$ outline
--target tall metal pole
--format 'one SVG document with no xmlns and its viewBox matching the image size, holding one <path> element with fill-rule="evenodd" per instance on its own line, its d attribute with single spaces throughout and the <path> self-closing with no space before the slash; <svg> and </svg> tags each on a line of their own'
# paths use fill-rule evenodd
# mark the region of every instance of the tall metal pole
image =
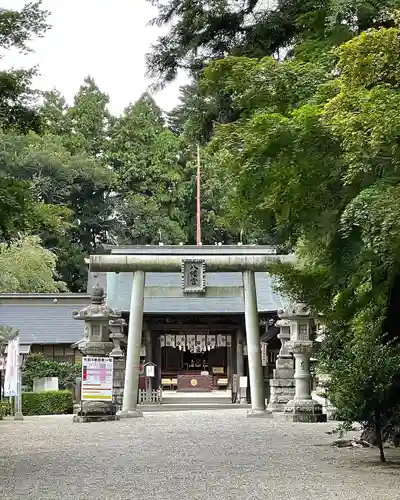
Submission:
<svg viewBox="0 0 400 500">
<path fill-rule="evenodd" d="M 144 299 L 145 275 L 144 271 L 135 271 L 133 275 L 128 335 L 127 354 L 122 410 L 119 414 L 119 418 L 128 418 L 143 417 L 142 413 L 137 410 L 137 400 L 139 377 L 140 353 L 142 335 Z"/>
<path fill-rule="evenodd" d="M 261 358 L 260 341 L 259 322 L 257 306 L 257 299 L 255 281 L 255 276 L 253 271 L 243 271 L 243 278 L 245 315 L 245 320 L 247 343 L 248 360 L 250 381 L 251 401 L 252 408 L 247 416 L 272 416 L 272 412 L 266 412 L 264 389 L 264 379 Z"/>
<path fill-rule="evenodd" d="M 198 144 L 197 149 L 197 169 L 196 184 L 197 188 L 196 209 L 196 243 L 198 246 L 201 245 L 201 177 L 200 154 L 200 147 Z"/>
</svg>

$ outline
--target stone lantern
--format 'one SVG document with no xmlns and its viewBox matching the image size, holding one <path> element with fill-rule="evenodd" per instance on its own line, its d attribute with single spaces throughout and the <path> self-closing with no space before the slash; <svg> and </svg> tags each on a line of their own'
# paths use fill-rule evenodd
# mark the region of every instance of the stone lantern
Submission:
<svg viewBox="0 0 400 500">
<path fill-rule="evenodd" d="M 286 308 L 285 316 L 290 322 L 290 330 L 291 328 L 290 340 L 287 344 L 288 352 L 292 352 L 295 360 L 295 393 L 294 398 L 287 403 L 284 410 L 286 416 L 295 422 L 326 422 L 326 415 L 322 414 L 322 405 L 312 399 L 310 382 L 311 378 L 310 369 L 310 358 L 313 352 L 314 344 L 312 337 L 313 333 L 314 318 L 306 304 L 302 303 L 297 303 Z"/>
<path fill-rule="evenodd" d="M 84 321 L 84 340 L 79 344 L 79 348 L 86 357 L 108 357 L 113 349 L 114 345 L 110 340 L 109 324 L 110 320 L 115 320 L 120 318 L 120 313 L 113 310 L 103 303 L 105 296 L 104 289 L 98 284 L 92 289 L 91 300 L 91 304 L 78 311 L 72 313 L 74 319 Z M 116 420 L 116 409 L 115 404 L 111 401 L 101 401 L 91 400 L 89 401 L 83 401 L 78 413 L 74 418 L 74 422 L 84 422 L 104 420 Z"/>
<path fill-rule="evenodd" d="M 268 407 L 270 409 L 277 412 L 283 412 L 288 402 L 293 399 L 295 392 L 294 369 L 294 364 L 293 357 L 288 349 L 287 343 L 290 339 L 290 322 L 286 315 L 286 310 L 280 310 L 277 315 L 281 318 L 276 322 L 276 326 L 280 328 L 280 332 L 277 336 L 281 342 L 281 348 L 277 357 L 276 366 L 274 370 L 273 377 L 270 381 L 271 395 Z"/>
</svg>

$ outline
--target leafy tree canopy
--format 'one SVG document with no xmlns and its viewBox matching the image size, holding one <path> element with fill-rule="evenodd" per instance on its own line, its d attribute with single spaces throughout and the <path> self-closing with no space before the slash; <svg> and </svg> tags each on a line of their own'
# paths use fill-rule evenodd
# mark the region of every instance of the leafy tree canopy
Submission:
<svg viewBox="0 0 400 500">
<path fill-rule="evenodd" d="M 0 244 L 0 293 L 12 293 L 16 292 L 23 293 L 53 293 L 67 291 L 66 284 L 59 280 L 56 271 L 56 256 L 50 251 L 42 247 L 39 238 L 31 236 L 13 240 L 10 245 Z"/>
<path fill-rule="evenodd" d="M 206 70 L 203 84 L 209 93 L 227 87 L 234 100 L 246 103 L 237 122 L 218 126 L 208 147 L 233 185 L 231 213 L 252 214 L 262 221 L 264 230 L 292 244 L 297 250 L 299 261 L 295 268 L 280 265 L 272 266 L 270 270 L 280 276 L 281 290 L 296 300 L 304 300 L 324 314 L 329 333 L 322 352 L 325 369 L 332 375 L 331 396 L 340 409 L 348 407 L 347 418 L 358 419 L 380 431 L 398 414 L 399 401 L 388 388 L 399 386 L 397 347 L 384 347 L 397 336 L 396 313 L 398 309 L 400 249 L 398 151 L 399 125 L 398 28 L 382 28 L 363 33 L 340 46 L 335 55 L 338 61 L 335 80 L 318 65 L 304 73 L 308 83 L 302 84 L 304 62 L 294 60 L 281 63 L 232 58 L 212 63 Z M 371 372 L 367 382 L 365 370 L 357 379 L 361 358 L 365 364 L 375 346 L 377 354 L 373 359 L 376 370 Z M 272 69 L 276 63 L 285 83 L 292 81 L 291 90 L 281 86 Z M 371 406 L 359 404 L 365 397 L 366 392 L 371 391 Z M 285 75 L 288 70 L 297 77 L 292 80 Z M 350 389 L 355 404 L 349 406 Z M 262 73 L 266 63 L 269 71 Z"/>
<path fill-rule="evenodd" d="M 24 133 L 30 130 L 40 131 L 41 121 L 35 105 L 37 94 L 31 87 L 31 83 L 35 70 L 15 70 L 5 71 L 0 69 L 0 128 L 6 129 L 16 129 Z M 20 11 L 5 9 L 0 9 L 0 62 L 6 51 L 11 48 L 15 48 L 21 51 L 29 51 L 29 42 L 35 37 L 43 36 L 49 27 L 46 21 L 49 12 L 41 10 L 41 1 L 29 3 Z"/>
<path fill-rule="evenodd" d="M 160 241 L 177 244 L 187 240 L 182 209 L 186 195 L 185 187 L 186 183 L 184 168 L 180 161 L 180 140 L 166 126 L 161 111 L 149 95 L 145 94 L 134 104 L 127 108 L 111 129 L 108 160 L 116 175 L 116 209 L 121 222 L 120 242 L 130 242 L 138 244 L 156 243 Z"/>
</svg>

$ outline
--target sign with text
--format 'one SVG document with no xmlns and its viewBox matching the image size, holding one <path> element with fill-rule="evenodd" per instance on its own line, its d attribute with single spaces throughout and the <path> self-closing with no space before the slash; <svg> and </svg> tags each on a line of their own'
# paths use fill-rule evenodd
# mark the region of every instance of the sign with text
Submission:
<svg viewBox="0 0 400 500">
<path fill-rule="evenodd" d="M 82 373 L 81 396 L 82 401 L 88 400 L 105 401 L 112 401 L 113 371 L 113 358 L 99 357 L 84 357 L 82 360 Z"/>
<path fill-rule="evenodd" d="M 261 345 L 261 356 L 262 366 L 264 367 L 268 365 L 268 358 L 267 343 L 262 342 Z"/>
<path fill-rule="evenodd" d="M 182 288 L 184 293 L 194 293 L 205 292 L 205 283 L 206 279 L 205 274 L 205 261 L 198 259 L 183 259 L 182 264 Z"/>
<path fill-rule="evenodd" d="M 247 376 L 240 376 L 239 381 L 239 387 L 242 388 L 247 388 L 248 383 L 248 379 Z"/>
<path fill-rule="evenodd" d="M 145 373 L 146 377 L 155 377 L 155 365 L 151 364 L 145 366 Z"/>
<path fill-rule="evenodd" d="M 4 387 L 4 395 L 7 397 L 14 397 L 18 396 L 19 392 L 19 339 L 18 337 L 8 342 L 6 366 L 5 374 Z"/>
</svg>

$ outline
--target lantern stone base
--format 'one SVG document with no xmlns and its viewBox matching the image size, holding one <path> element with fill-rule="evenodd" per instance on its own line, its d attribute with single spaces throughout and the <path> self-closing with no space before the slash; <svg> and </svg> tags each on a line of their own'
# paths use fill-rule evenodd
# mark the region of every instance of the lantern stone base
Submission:
<svg viewBox="0 0 400 500">
<path fill-rule="evenodd" d="M 268 409 L 277 412 L 283 412 L 288 402 L 294 398 L 295 392 L 295 383 L 293 378 L 293 374 L 294 370 L 291 370 L 291 378 L 279 378 L 271 379 L 270 382 L 271 391 L 270 400 L 268 405 Z"/>
<path fill-rule="evenodd" d="M 138 418 L 143 417 L 143 413 L 138 410 L 123 410 L 119 411 L 117 415 L 118 415 L 119 419 L 127 419 Z"/>
<path fill-rule="evenodd" d="M 246 415 L 248 419 L 249 418 L 273 418 L 273 415 L 271 411 L 269 410 L 256 410 L 250 409 L 252 410 L 248 410 Z"/>
<path fill-rule="evenodd" d="M 293 399 L 287 403 L 284 412 L 286 419 L 293 422 L 316 423 L 320 423 L 327 422 L 327 416 L 322 413 L 322 405 L 311 399 L 309 400 Z"/>
<path fill-rule="evenodd" d="M 119 420 L 116 410 L 116 406 L 112 402 L 96 401 L 83 401 L 81 405 L 77 405 L 75 414 L 73 420 L 74 423 L 98 422 L 105 421 L 112 421 Z"/>
</svg>

